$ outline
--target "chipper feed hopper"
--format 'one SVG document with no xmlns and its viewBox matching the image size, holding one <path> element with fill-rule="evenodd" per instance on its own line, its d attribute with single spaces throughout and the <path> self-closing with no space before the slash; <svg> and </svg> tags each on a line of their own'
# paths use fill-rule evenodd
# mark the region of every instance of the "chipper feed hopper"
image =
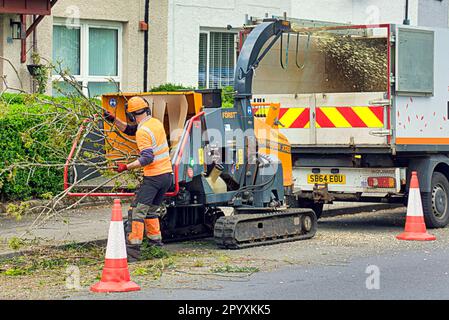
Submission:
<svg viewBox="0 0 449 320">
<path fill-rule="evenodd" d="M 134 96 L 141 96 L 149 102 L 154 116 L 164 123 L 170 144 L 174 176 L 173 188 L 166 194 L 161 221 L 164 242 L 194 239 L 213 235 L 218 247 L 234 249 L 313 238 L 316 232 L 317 219 L 313 210 L 287 207 L 285 199 L 291 193 L 293 184 L 292 173 L 291 146 L 288 140 L 279 132 L 276 120 L 279 114 L 279 106 L 272 104 L 265 119 L 255 117 L 251 103 L 253 72 L 272 44 L 284 33 L 290 31 L 290 22 L 278 20 L 270 20 L 262 23 L 251 32 L 242 47 L 237 64 L 235 80 L 235 100 L 232 108 L 222 108 L 221 90 L 203 90 L 188 92 L 164 92 L 132 94 L 113 94 L 103 96 L 103 107 L 124 121 L 130 122 L 125 113 L 127 100 Z M 106 158 L 113 160 L 119 158 L 117 151 L 136 154 L 136 147 L 131 137 L 118 133 L 105 122 L 106 141 L 113 141 L 105 151 Z M 123 184 L 121 193 L 90 194 L 96 196 L 132 196 L 132 192 Z M 233 208 L 233 215 L 224 215 L 224 207 Z M 83 197 L 84 193 L 75 193 L 71 190 L 70 195 Z M 80 177 L 83 173 L 78 171 L 75 176 Z M 72 187 L 75 182 L 72 175 Z M 70 187 L 70 183 L 66 182 L 66 187 Z"/>
</svg>

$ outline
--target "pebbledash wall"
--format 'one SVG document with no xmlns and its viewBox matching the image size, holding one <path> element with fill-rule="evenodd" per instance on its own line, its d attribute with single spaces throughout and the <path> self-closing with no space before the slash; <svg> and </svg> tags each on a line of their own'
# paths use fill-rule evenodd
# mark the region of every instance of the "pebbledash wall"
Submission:
<svg viewBox="0 0 449 320">
<path fill-rule="evenodd" d="M 336 22 L 360 24 L 371 23 L 403 23 L 405 0 L 225 0 L 149 0 L 150 10 L 148 71 L 149 87 L 168 82 L 178 83 L 191 86 L 211 87 L 225 85 L 232 81 L 232 70 L 235 59 L 236 35 L 245 20 L 245 14 L 256 17 L 273 16 L 282 16 L 285 11 L 289 17 Z M 114 78 L 120 82 L 122 91 L 139 91 L 143 90 L 144 40 L 144 33 L 139 30 L 139 21 L 144 19 L 145 0 L 59 0 L 53 9 L 52 16 L 46 17 L 37 29 L 37 51 L 45 58 L 51 60 L 53 56 L 53 31 L 55 25 L 72 24 L 79 24 L 96 27 L 117 28 L 119 37 L 117 44 L 117 74 Z M 409 18 L 412 25 L 448 27 L 449 0 L 410 0 Z M 31 80 L 25 64 L 20 64 L 20 40 L 8 40 L 10 33 L 9 21 L 13 16 L 0 14 L 0 55 L 9 59 L 16 67 L 25 90 L 32 91 Z M 6 74 L 10 86 L 19 87 L 20 83 L 10 66 L 4 61 L 0 61 L 0 74 Z M 79 80 L 84 82 L 95 81 L 97 77 L 90 77 L 86 60 L 88 43 L 86 43 L 80 58 L 85 75 Z M 27 47 L 31 48 L 33 38 L 29 36 Z M 27 64 L 31 62 L 31 51 L 29 51 Z"/>
<path fill-rule="evenodd" d="M 78 28 L 80 25 L 99 28 L 111 28 L 117 31 L 117 72 L 112 76 L 107 75 L 101 76 L 89 74 L 89 62 L 84 53 L 89 51 L 89 43 L 85 41 L 88 33 L 87 28 L 81 28 L 81 45 L 79 56 L 79 64 L 81 69 L 79 78 L 86 83 L 97 81 L 104 82 L 111 78 L 119 82 L 123 91 L 141 91 L 143 87 L 144 44 L 144 33 L 139 30 L 139 22 L 144 20 L 145 6 L 145 0 L 133 0 L 129 1 L 115 0 L 59 0 L 52 10 L 52 15 L 44 18 L 37 28 L 35 49 L 43 58 L 53 62 L 53 35 L 55 26 L 66 26 L 70 28 Z M 32 63 L 31 55 L 33 44 L 33 35 L 29 36 L 27 40 L 27 63 L 20 64 L 20 57 L 21 45 L 20 40 L 11 40 L 10 19 L 19 20 L 18 15 L 8 15 L 0 14 L 0 55 L 10 60 L 17 70 L 20 77 L 20 81 L 11 66 L 5 61 L 0 61 L 0 75 L 6 74 L 8 86 L 15 88 L 23 87 L 25 91 L 32 92 L 32 81 L 26 66 Z M 150 54 L 148 58 L 149 66 L 149 76 L 152 84 L 165 83 L 167 66 L 166 59 L 167 53 L 164 49 L 167 37 L 167 27 L 168 2 L 162 0 L 150 1 L 150 19 L 152 23 L 149 39 Z M 52 86 L 49 82 L 48 93 L 52 93 Z M 32 24 L 29 16 L 27 24 Z M 57 77 L 52 77 L 53 81 Z"/>
</svg>

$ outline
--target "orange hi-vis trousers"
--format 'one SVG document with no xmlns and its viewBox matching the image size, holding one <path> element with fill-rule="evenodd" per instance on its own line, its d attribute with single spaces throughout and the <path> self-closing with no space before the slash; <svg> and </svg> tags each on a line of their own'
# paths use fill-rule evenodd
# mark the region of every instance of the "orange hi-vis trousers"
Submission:
<svg viewBox="0 0 449 320">
<path fill-rule="evenodd" d="M 159 218 L 147 218 L 149 219 L 145 219 L 145 226 L 146 234 L 147 238 L 153 241 L 160 241 L 162 238 L 160 229 L 160 225 Z"/>
<path fill-rule="evenodd" d="M 132 221 L 132 230 L 128 237 L 129 244 L 138 245 L 142 244 L 145 233 L 149 240 L 158 241 L 162 240 L 160 228 L 159 218 L 152 218 L 144 220 L 146 221 L 143 223 L 139 221 Z"/>
<path fill-rule="evenodd" d="M 137 193 L 137 196 L 135 201 L 136 205 L 132 208 L 131 221 L 132 230 L 128 236 L 128 240 L 131 245 L 138 245 L 142 244 L 145 234 L 151 241 L 162 241 L 159 218 L 159 207 L 163 200 L 164 195 L 171 186 L 173 179 L 173 175 L 169 173 L 152 177 L 144 177 L 144 180 Z"/>
<path fill-rule="evenodd" d="M 128 240 L 130 244 L 134 245 L 138 245 L 142 244 L 144 235 L 144 223 L 140 221 L 132 221 L 132 230 L 128 237 Z"/>
</svg>

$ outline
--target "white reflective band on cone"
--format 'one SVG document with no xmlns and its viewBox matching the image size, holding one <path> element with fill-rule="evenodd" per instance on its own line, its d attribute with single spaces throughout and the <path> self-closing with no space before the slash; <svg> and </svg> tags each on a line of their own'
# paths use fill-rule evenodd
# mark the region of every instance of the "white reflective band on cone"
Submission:
<svg viewBox="0 0 449 320">
<path fill-rule="evenodd" d="M 416 188 L 410 188 L 409 192 L 409 196 L 407 208 L 408 208 L 407 213 L 408 216 L 423 216 L 423 211 L 420 190 Z"/>
<path fill-rule="evenodd" d="M 112 221 L 110 224 L 108 239 L 106 254 L 106 259 L 122 259 L 127 258 L 125 238 L 124 230 L 124 226 L 122 221 Z"/>
</svg>

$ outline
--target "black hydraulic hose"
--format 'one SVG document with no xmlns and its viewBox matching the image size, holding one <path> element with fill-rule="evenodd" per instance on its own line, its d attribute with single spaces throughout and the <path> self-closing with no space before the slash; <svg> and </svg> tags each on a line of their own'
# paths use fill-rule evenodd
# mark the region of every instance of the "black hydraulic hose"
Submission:
<svg viewBox="0 0 449 320">
<path fill-rule="evenodd" d="M 147 30 L 144 31 L 144 58 L 143 69 L 144 67 L 143 74 L 143 91 L 146 92 L 148 91 L 148 68 L 149 46 L 149 16 L 150 4 L 150 0 L 146 0 L 145 3 L 145 13 L 144 20 L 147 26 Z"/>
<path fill-rule="evenodd" d="M 301 66 L 298 62 L 299 51 L 300 35 L 298 32 L 297 36 L 296 55 L 296 65 L 301 71 L 305 66 L 305 64 L 308 57 L 310 46 L 311 34 L 309 33 L 306 47 L 304 57 L 304 61 L 302 65 Z"/>
<path fill-rule="evenodd" d="M 252 185 L 243 187 L 240 189 L 244 191 L 246 190 L 250 190 L 264 188 L 258 191 L 264 191 L 268 189 L 274 182 L 276 177 L 274 174 L 269 180 L 261 184 L 257 185 Z"/>
<path fill-rule="evenodd" d="M 275 180 L 275 175 L 273 175 L 269 180 L 261 184 L 257 185 L 246 186 L 241 188 L 235 192 L 234 197 L 235 198 L 239 195 L 240 195 L 246 191 L 258 189 L 257 191 L 260 192 L 264 192 L 270 188 L 273 184 Z"/>
<path fill-rule="evenodd" d="M 264 191 L 268 189 L 274 182 L 276 177 L 276 175 L 273 175 L 270 179 L 263 183 L 258 185 L 254 185 L 244 186 L 237 190 L 236 189 L 236 193 L 234 196 L 238 195 L 245 191 L 250 190 L 252 190 L 262 188 L 262 189 L 258 191 Z M 272 166 L 273 168 L 273 164 L 269 164 Z"/>
<path fill-rule="evenodd" d="M 286 53 L 286 59 L 285 64 L 284 66 L 283 57 L 283 38 L 281 35 L 280 50 L 280 64 L 282 68 L 282 69 L 287 70 L 288 66 L 289 58 L 290 37 L 290 32 L 288 32 L 287 42 Z"/>
</svg>

